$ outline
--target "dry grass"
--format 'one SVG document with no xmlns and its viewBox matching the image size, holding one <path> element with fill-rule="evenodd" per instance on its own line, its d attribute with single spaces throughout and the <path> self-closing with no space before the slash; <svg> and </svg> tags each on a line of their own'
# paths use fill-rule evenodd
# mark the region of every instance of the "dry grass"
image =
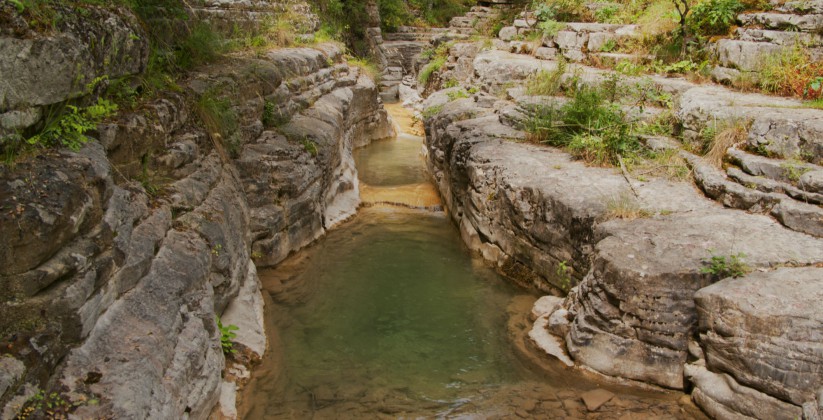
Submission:
<svg viewBox="0 0 823 420">
<path fill-rule="evenodd" d="M 607 211 L 605 216 L 607 220 L 614 219 L 618 219 L 631 220 L 641 218 L 647 218 L 652 216 L 654 213 L 646 209 L 642 208 L 635 198 L 626 192 L 625 192 L 617 196 L 610 197 L 606 203 Z"/>
<path fill-rule="evenodd" d="M 677 150 L 670 150 L 656 151 L 648 158 L 631 160 L 627 162 L 631 175 L 641 181 L 645 181 L 650 177 L 659 177 L 671 180 L 687 180 L 690 176 L 690 170 L 684 159 L 679 155 Z"/>
<path fill-rule="evenodd" d="M 704 144 L 704 150 L 707 150 L 704 156 L 705 160 L 715 166 L 720 167 L 728 149 L 733 146 L 742 143 L 746 141 L 751 121 L 733 121 L 735 122 L 726 123 L 717 129 L 712 139 L 706 144 Z"/>
</svg>

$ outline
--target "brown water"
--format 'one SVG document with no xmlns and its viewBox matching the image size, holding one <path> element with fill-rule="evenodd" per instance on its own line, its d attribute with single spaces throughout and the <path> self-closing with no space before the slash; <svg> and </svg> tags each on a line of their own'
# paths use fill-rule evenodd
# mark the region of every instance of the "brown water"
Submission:
<svg viewBox="0 0 823 420">
<path fill-rule="evenodd" d="M 677 404 L 678 394 L 641 392 L 631 389 L 603 385 L 554 361 L 530 356 L 523 337 L 529 325 L 524 316 L 536 298 L 511 286 L 469 253 L 461 242 L 457 231 L 444 212 L 409 208 L 436 208 L 440 203 L 420 160 L 422 138 L 403 134 L 396 139 L 377 143 L 354 153 L 361 176 L 363 201 L 374 204 L 361 210 L 357 217 L 274 269 L 260 271 L 264 289 L 272 298 L 265 311 L 271 328 L 271 347 L 244 393 L 243 411 L 246 419 L 309 418 L 407 418 L 411 417 L 500 418 L 515 416 L 537 418 L 692 418 L 694 406 Z M 605 386 L 618 395 L 597 412 L 589 413 L 579 400 L 581 392 Z"/>
</svg>

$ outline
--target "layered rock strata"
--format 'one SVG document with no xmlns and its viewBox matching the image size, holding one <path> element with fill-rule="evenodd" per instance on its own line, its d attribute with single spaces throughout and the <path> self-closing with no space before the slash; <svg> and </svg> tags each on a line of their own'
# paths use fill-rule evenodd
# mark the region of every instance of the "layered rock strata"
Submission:
<svg viewBox="0 0 823 420">
<path fill-rule="evenodd" d="M 781 418 L 818 410 L 822 360 L 814 319 L 816 279 L 823 256 L 823 240 L 819 239 L 814 218 L 799 217 L 802 222 L 732 209 L 739 206 L 696 188 L 691 182 L 660 179 L 633 179 L 619 170 L 589 167 L 556 149 L 523 144 L 530 106 L 565 99 L 529 96 L 511 86 L 541 70 L 556 70 L 555 62 L 498 51 L 477 52 L 470 71 L 460 70 L 458 51 L 480 51 L 458 43 L 443 70 L 459 76 L 463 86 L 478 86 L 482 91 L 460 100 L 452 88 L 432 94 L 423 105 L 432 116 L 426 120 L 428 163 L 443 197 L 466 243 L 518 283 L 549 292 L 570 290 L 564 304 L 536 321 L 543 329 L 532 334 L 575 365 L 610 376 L 682 390 L 695 386 L 694 398 L 708 413 L 720 418 L 751 416 L 764 406 Z M 730 112 L 747 112 L 755 120 L 795 121 L 794 110 L 780 112 L 780 104 L 766 106 L 758 96 L 696 86 L 685 81 L 649 78 L 658 90 L 671 93 L 678 117 L 687 130 L 704 126 L 730 108 L 694 107 L 694 99 L 705 90 L 735 102 Z M 727 294 L 719 288 L 731 278 L 710 286 L 718 279 L 703 269 L 713 255 L 743 256 L 763 289 Z M 791 169 L 746 153 L 743 157 L 730 150 L 748 174 L 759 169 L 786 180 Z M 808 175 L 808 182 L 763 194 L 779 194 L 780 205 L 809 205 L 812 212 L 820 206 L 790 201 L 793 195 L 814 199 L 815 175 Z M 580 66 L 571 70 L 576 83 L 598 84 L 608 76 L 607 72 Z M 629 219 L 619 218 L 609 209 L 615 202 L 628 202 L 645 213 Z M 744 297 L 750 292 L 775 303 L 772 310 L 757 313 L 749 308 L 762 306 Z M 709 167 L 695 156 L 682 152 L 692 163 L 698 183 Z M 649 138 L 650 147 L 679 148 L 678 141 Z M 781 293 L 778 279 L 791 279 L 799 293 Z M 823 113 L 805 109 L 807 128 Z M 818 172 L 814 163 L 799 164 L 802 174 Z M 757 354 L 776 354 L 791 349 L 781 360 Z M 559 341 L 545 338 L 544 331 L 552 333 Z M 800 267 L 773 271 L 778 266 Z M 634 79 L 620 81 L 630 87 Z"/>
<path fill-rule="evenodd" d="M 327 229 L 354 213 L 359 203 L 356 172 L 351 154 L 353 148 L 393 134 L 373 81 L 342 61 L 341 49 L 330 44 L 311 48 L 274 50 L 253 58 L 239 55 L 197 71 L 181 83 L 182 91 L 159 98 L 100 127 L 97 138 L 78 151 L 47 151 L 0 169 L 1 227 L 7 240 L 1 245 L 0 308 L 4 361 L 0 367 L 0 405 L 4 405 L 4 419 L 22 408 L 42 388 L 78 405 L 75 414 L 84 418 L 207 418 L 218 400 L 231 402 L 232 384 L 221 383 L 223 368 L 232 363 L 224 355 L 215 318 L 222 314 L 224 325 L 239 325 L 235 347 L 245 359 L 259 357 L 266 347 L 256 265 L 271 265 L 320 236 Z M 14 62 L 14 72 L 25 71 L 26 62 Z M 29 98 L 14 107 L 40 104 Z M 225 120 L 214 125 L 215 108 Z"/>
</svg>

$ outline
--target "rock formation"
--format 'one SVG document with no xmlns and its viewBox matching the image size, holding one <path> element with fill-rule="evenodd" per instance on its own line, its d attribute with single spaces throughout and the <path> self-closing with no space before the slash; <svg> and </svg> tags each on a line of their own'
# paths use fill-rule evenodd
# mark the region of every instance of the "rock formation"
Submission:
<svg viewBox="0 0 823 420">
<path fill-rule="evenodd" d="M 800 107 L 800 101 L 734 92 L 717 86 L 699 86 L 682 79 L 622 77 L 618 82 L 627 87 L 643 82 L 671 95 L 684 141 L 689 142 L 711 122 L 749 118 L 752 124 L 744 144 L 725 151 L 730 165 L 725 172 L 684 151 L 675 139 L 646 138 L 647 145 L 681 155 L 691 165 L 695 183 L 646 176 L 633 180 L 625 171 L 587 166 L 560 150 L 521 143 L 535 104 L 564 103 L 565 98 L 529 96 L 520 85 L 538 71 L 556 71 L 558 64 L 537 54 L 523 55 L 511 43 L 489 50 L 472 43 L 456 43 L 440 72 L 461 85 L 432 93 L 424 103 L 429 167 L 465 242 L 517 283 L 549 293 L 569 292 L 563 304 L 538 318 L 531 335 L 544 350 L 585 369 L 612 377 L 677 389 L 694 389 L 693 398 L 707 413 L 718 418 L 766 417 L 796 418 L 820 411 L 821 343 L 816 320 L 823 247 L 818 191 L 813 187 L 821 155 L 815 145 L 822 133 L 816 125 L 823 111 Z M 720 281 L 704 268 L 712 255 L 742 255 L 755 273 Z M 610 71 L 569 64 L 559 83 L 597 85 L 608 79 Z M 643 213 L 627 219 L 614 216 L 608 208 L 616 200 L 631 201 Z M 642 122 L 660 113 L 653 102 L 638 109 L 626 106 L 626 114 Z M 570 24 L 568 30 L 586 34 L 589 43 L 595 33 Z M 759 146 L 769 148 L 771 159 L 751 153 Z M 807 162 L 780 160 L 802 153 Z M 457 95 L 473 86 L 477 93 Z M 808 181 L 797 183 L 800 173 Z"/>
<path fill-rule="evenodd" d="M 100 126 L 96 138 L 79 150 L 45 151 L 0 168 L 1 229 L 6 239 L 0 247 L 0 308 L 4 354 L 0 368 L 0 405 L 4 406 L 3 419 L 11 416 L 42 388 L 78 405 L 76 415 L 83 417 L 144 418 L 208 418 L 223 390 L 230 393 L 234 386 L 220 383 L 225 360 L 215 319 L 221 314 L 225 325 L 238 324 L 237 348 L 254 358 L 267 349 L 256 265 L 271 265 L 322 235 L 329 228 L 353 214 L 359 204 L 356 172 L 351 155 L 352 149 L 393 134 L 373 81 L 343 60 L 340 46 L 325 44 L 310 48 L 275 49 L 255 57 L 239 54 L 197 70 L 180 82 L 181 92 L 169 92 Z M 0 89 L 3 134 L 19 132 L 41 120 L 45 107 L 90 94 L 81 87 L 96 78 L 139 74 L 146 68 L 147 48 L 144 34 L 129 11 L 91 8 L 94 18 L 60 27 L 57 36 L 22 35 L 2 27 L 0 68 L 5 76 Z M 230 124 L 209 125 L 216 103 L 222 117 L 231 116 Z M 77 70 L 63 68 L 64 63 L 77 63 Z"/>
</svg>

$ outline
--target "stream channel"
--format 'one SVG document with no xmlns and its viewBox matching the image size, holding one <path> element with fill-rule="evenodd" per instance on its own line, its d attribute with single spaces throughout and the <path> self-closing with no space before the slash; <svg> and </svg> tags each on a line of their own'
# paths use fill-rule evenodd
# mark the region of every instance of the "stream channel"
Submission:
<svg viewBox="0 0 823 420">
<path fill-rule="evenodd" d="M 408 111 L 397 105 L 386 105 L 403 132 L 395 139 L 378 142 L 354 151 L 364 205 L 353 219 L 334 229 L 314 245 L 294 255 L 274 269 L 261 270 L 260 276 L 267 299 L 266 315 L 271 346 L 244 391 L 241 412 L 246 419 L 313 418 L 417 418 L 421 417 L 492 418 L 524 417 L 531 418 L 702 418 L 681 394 L 644 391 L 602 383 L 579 372 L 564 368 L 557 362 L 529 355 L 523 337 L 530 325 L 526 316 L 537 297 L 506 282 L 463 246 L 458 231 L 443 210 L 422 158 L 423 137 L 407 133 L 421 130 L 411 126 Z M 596 388 L 605 388 L 617 395 L 596 411 L 588 412 L 579 395 Z"/>
</svg>

